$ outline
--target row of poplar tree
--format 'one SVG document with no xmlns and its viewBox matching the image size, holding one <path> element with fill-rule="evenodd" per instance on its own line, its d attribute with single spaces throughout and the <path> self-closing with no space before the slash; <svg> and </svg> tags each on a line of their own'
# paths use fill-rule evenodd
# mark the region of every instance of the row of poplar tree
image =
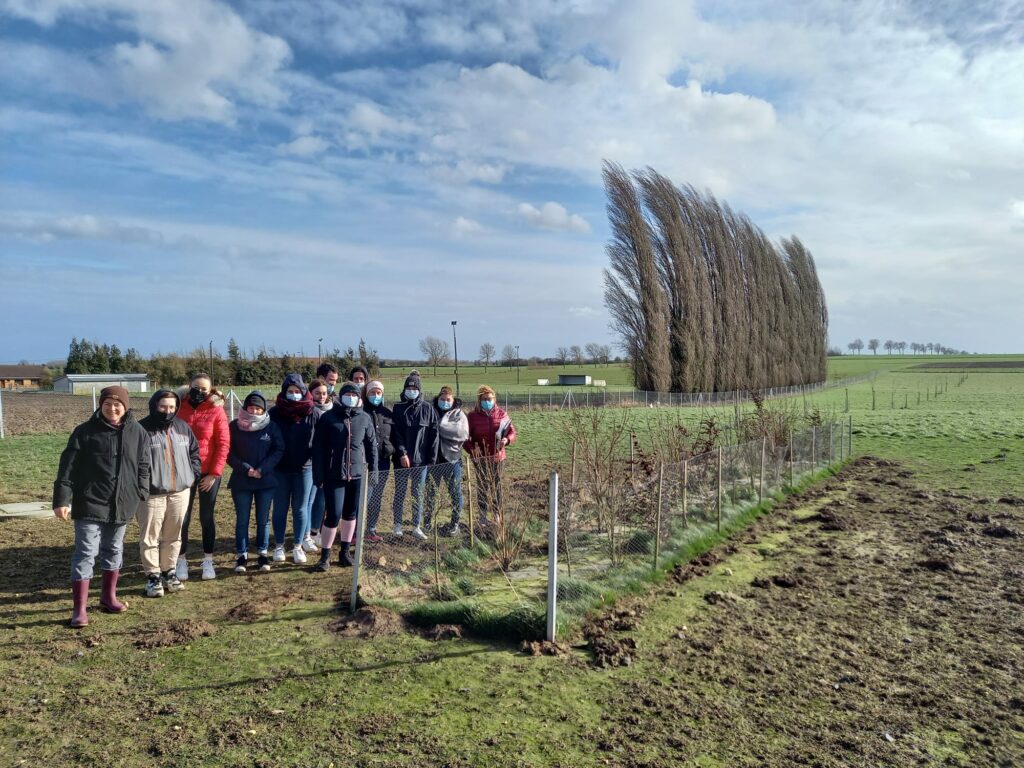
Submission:
<svg viewBox="0 0 1024 768">
<path fill-rule="evenodd" d="M 690 186 L 679 187 L 652 169 L 628 173 L 619 165 L 605 162 L 603 172 L 612 237 L 607 249 L 610 265 L 605 271 L 605 301 L 615 330 L 628 354 L 637 388 L 655 391 L 720 391 L 756 389 L 824 381 L 826 375 L 828 313 L 812 255 L 795 236 L 775 244 L 745 216 Z"/>
</svg>

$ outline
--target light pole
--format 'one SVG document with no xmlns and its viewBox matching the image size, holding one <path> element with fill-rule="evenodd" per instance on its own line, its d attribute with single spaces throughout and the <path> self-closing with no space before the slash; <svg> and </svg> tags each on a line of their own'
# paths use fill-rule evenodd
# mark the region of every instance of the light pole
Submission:
<svg viewBox="0 0 1024 768">
<path fill-rule="evenodd" d="M 457 338 L 456 329 L 457 321 L 452 319 L 451 323 L 453 334 L 455 365 L 455 369 L 454 371 L 456 383 L 456 395 L 460 396 L 458 361 Z"/>
<path fill-rule="evenodd" d="M 211 386 L 213 386 L 214 367 L 213 352 L 213 340 L 209 340 L 209 354 L 210 366 Z"/>
<path fill-rule="evenodd" d="M 318 366 L 322 363 L 321 357 L 321 344 L 323 340 L 322 336 L 321 338 L 318 338 Z"/>
<path fill-rule="evenodd" d="M 517 379 L 517 386 L 520 382 L 520 366 L 519 349 L 519 345 L 515 345 L 516 353 L 516 357 Z"/>
</svg>

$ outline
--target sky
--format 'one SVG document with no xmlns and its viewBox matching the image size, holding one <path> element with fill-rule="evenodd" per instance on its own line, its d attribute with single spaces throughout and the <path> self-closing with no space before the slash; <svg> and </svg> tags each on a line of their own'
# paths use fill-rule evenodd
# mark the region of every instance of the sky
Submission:
<svg viewBox="0 0 1024 768">
<path fill-rule="evenodd" d="M 62 358 L 73 334 L 153 354 L 237 340 L 242 348 L 315 353 L 317 341 L 344 348 L 363 338 L 386 358 L 418 358 L 418 341 L 428 334 L 451 339 L 451 320 L 458 320 L 460 358 L 475 358 L 481 343 L 520 345 L 522 356 L 551 356 L 560 345 L 615 342 L 603 302 L 602 273 L 609 234 L 601 178 L 602 160 L 659 172 L 713 194 L 747 215 L 772 238 L 797 235 L 814 255 L 829 305 L 831 342 L 844 348 L 855 337 L 931 342 L 976 352 L 1024 352 L 1024 2 L 917 0 L 792 2 L 657 0 L 377 0 L 363 3 L 301 0 L 0 0 L 0 357 L 3 362 Z"/>
</svg>

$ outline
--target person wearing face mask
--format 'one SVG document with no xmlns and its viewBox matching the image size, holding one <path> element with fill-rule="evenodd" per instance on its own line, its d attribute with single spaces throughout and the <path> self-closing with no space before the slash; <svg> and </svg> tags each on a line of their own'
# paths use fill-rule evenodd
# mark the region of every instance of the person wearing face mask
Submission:
<svg viewBox="0 0 1024 768">
<path fill-rule="evenodd" d="M 302 545 L 304 551 L 308 553 L 318 552 L 320 531 L 325 507 L 325 499 L 323 490 L 311 482 L 309 501 L 307 505 L 308 512 Z M 314 408 L 321 417 L 335 406 L 335 401 L 330 395 L 326 381 L 321 378 L 317 378 L 309 385 L 309 391 L 313 401 Z"/>
<path fill-rule="evenodd" d="M 435 466 L 431 468 L 431 475 L 428 481 L 426 507 L 428 515 L 434 510 L 434 499 L 439 485 L 445 484 L 448 490 L 452 506 L 452 515 L 450 523 L 440 528 L 439 533 L 444 536 L 458 536 L 463 500 L 461 485 L 462 479 L 461 457 L 463 444 L 469 437 L 468 419 L 462 409 L 462 401 L 456 397 L 450 387 L 444 385 L 433 402 L 439 419 L 438 428 L 439 435 L 438 452 Z"/>
<path fill-rule="evenodd" d="M 72 519 L 74 523 L 74 551 L 71 564 L 73 611 L 69 626 L 76 628 L 88 625 L 86 602 L 94 565 L 98 558 L 103 572 L 100 605 L 107 613 L 123 613 L 128 606 L 117 598 L 116 589 L 123 558 L 123 539 L 128 520 L 134 515 L 140 502 L 147 499 L 150 488 L 150 455 L 148 434 L 131 415 L 128 391 L 120 386 L 110 386 L 100 392 L 99 407 L 89 420 L 75 428 L 61 456 L 54 486 L 52 504 L 55 517 L 60 520 Z"/>
<path fill-rule="evenodd" d="M 326 383 L 328 388 L 328 392 L 332 399 L 336 399 L 337 394 L 336 389 L 339 378 L 339 374 L 337 368 L 331 363 L 324 362 L 317 367 L 316 372 L 317 378 L 322 378 Z"/>
<path fill-rule="evenodd" d="M 320 413 L 314 406 L 313 398 L 299 373 L 290 373 L 285 378 L 275 404 L 268 414 L 280 431 L 285 442 L 285 452 L 275 471 L 277 482 L 275 490 L 272 516 L 275 545 L 273 556 L 275 562 L 285 561 L 285 539 L 289 504 L 292 510 L 293 534 L 293 559 L 295 563 L 306 563 L 304 541 L 308 525 L 308 503 L 312 486 L 312 467 L 311 462 L 313 434 Z M 317 551 L 314 546 L 307 551 Z"/>
<path fill-rule="evenodd" d="M 213 388 L 210 376 L 205 373 L 197 373 L 192 378 L 191 383 L 177 413 L 177 417 L 188 425 L 198 441 L 201 463 L 201 475 L 191 489 L 187 509 L 182 527 L 181 551 L 176 566 L 176 576 L 181 582 L 189 579 L 187 559 L 190 525 L 195 504 L 198 496 L 203 551 L 202 580 L 216 579 L 214 564 L 214 545 L 216 540 L 215 507 L 223 472 L 230 446 L 228 419 L 224 409 L 225 399 L 221 392 Z"/>
<path fill-rule="evenodd" d="M 372 475 L 373 483 L 369 490 L 366 541 L 379 542 L 383 540 L 377 530 L 384 492 L 395 453 L 392 437 L 394 414 L 384 403 L 384 387 L 380 380 L 371 380 L 366 384 L 363 408 L 373 422 L 378 450 L 377 463 L 377 471 Z"/>
<path fill-rule="evenodd" d="M 412 483 L 413 511 L 413 537 L 423 540 L 427 537 L 422 528 L 423 498 L 428 467 L 434 463 L 438 450 L 438 416 L 432 405 L 423 399 L 419 375 L 411 374 L 405 380 L 401 401 L 393 407 L 394 423 L 392 435 L 397 463 L 395 475 L 395 489 L 393 506 L 394 522 L 393 535 L 403 536 L 402 521 L 404 503 L 408 485 Z"/>
<path fill-rule="evenodd" d="M 351 566 L 350 546 L 355 533 L 362 482 L 375 471 L 377 451 L 375 431 L 370 416 L 359 407 L 359 388 L 353 383 L 347 382 L 341 387 L 340 402 L 320 419 L 314 436 L 313 457 L 313 483 L 325 490 L 325 513 L 321 534 L 322 551 L 314 571 L 323 572 L 329 571 L 331 550 L 336 534 L 340 541 L 339 565 Z"/>
<path fill-rule="evenodd" d="M 181 530 L 190 490 L 201 473 L 201 462 L 197 440 L 188 425 L 175 417 L 180 404 L 179 396 L 173 391 L 162 389 L 154 393 L 149 402 L 149 414 L 139 422 L 148 434 L 151 466 L 149 499 L 139 505 L 136 515 L 140 531 L 140 558 L 147 581 L 145 591 L 146 597 L 162 597 L 165 591 L 174 593 L 185 587 L 175 574 L 175 567 L 180 550 Z"/>
<path fill-rule="evenodd" d="M 270 418 L 265 397 L 258 391 L 253 391 L 246 398 L 236 420 L 230 423 L 231 446 L 228 461 L 233 471 L 229 483 L 236 512 L 236 573 L 246 572 L 249 540 L 249 524 L 253 506 L 255 506 L 257 535 L 258 565 L 259 571 L 270 571 L 269 548 L 269 514 L 277 480 L 275 469 L 285 451 L 284 440 L 278 427 Z"/>
<path fill-rule="evenodd" d="M 475 470 L 477 503 L 481 524 L 487 524 L 489 515 L 500 509 L 502 498 L 501 481 L 507 446 L 515 442 L 517 434 L 510 418 L 496 403 L 496 392 L 486 385 L 479 387 L 477 407 L 468 414 L 469 437 L 463 447 L 470 453 Z"/>
</svg>

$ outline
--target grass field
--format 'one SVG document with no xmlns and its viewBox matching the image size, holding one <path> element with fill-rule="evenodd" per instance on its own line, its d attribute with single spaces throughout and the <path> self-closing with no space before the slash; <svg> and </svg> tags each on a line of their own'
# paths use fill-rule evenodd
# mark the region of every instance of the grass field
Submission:
<svg viewBox="0 0 1024 768">
<path fill-rule="evenodd" d="M 621 607 L 608 636 L 633 645 L 631 665 L 600 670 L 582 647 L 557 657 L 522 655 L 515 646 L 469 639 L 432 640 L 412 632 L 327 632 L 344 579 L 314 580 L 299 568 L 283 567 L 267 577 L 221 578 L 156 601 L 140 598 L 138 572 L 126 575 L 131 612 L 118 618 L 92 612 L 93 625 L 78 634 L 65 629 L 70 528 L 52 520 L 3 523 L 0 566 L 0 763 L 109 766 L 190 765 L 714 766 L 755 765 L 1015 765 L 1024 763 L 1024 721 L 1020 691 L 1024 559 L 1021 508 L 996 501 L 1020 497 L 1024 465 L 1024 357 L 955 358 L 946 362 L 1020 361 L 1022 369 L 920 369 L 936 358 L 865 356 L 830 359 L 830 376 L 849 377 L 880 369 L 878 379 L 848 389 L 834 389 L 809 397 L 805 407 L 853 419 L 855 450 L 900 463 L 898 467 L 866 463 L 758 522 L 731 544 Z M 64 436 L 42 435 L 0 440 L 0 500 L 47 498 Z M 521 435 L 516 457 L 538 463 L 564 463 L 569 450 L 559 412 L 513 413 Z M 821 516 L 824 503 L 845 523 L 836 531 L 805 522 Z M 638 430 L 659 409 L 634 409 Z M 737 596 L 722 603 L 708 600 L 712 592 Z M 759 579 L 797 585 L 756 587 Z"/>
</svg>

